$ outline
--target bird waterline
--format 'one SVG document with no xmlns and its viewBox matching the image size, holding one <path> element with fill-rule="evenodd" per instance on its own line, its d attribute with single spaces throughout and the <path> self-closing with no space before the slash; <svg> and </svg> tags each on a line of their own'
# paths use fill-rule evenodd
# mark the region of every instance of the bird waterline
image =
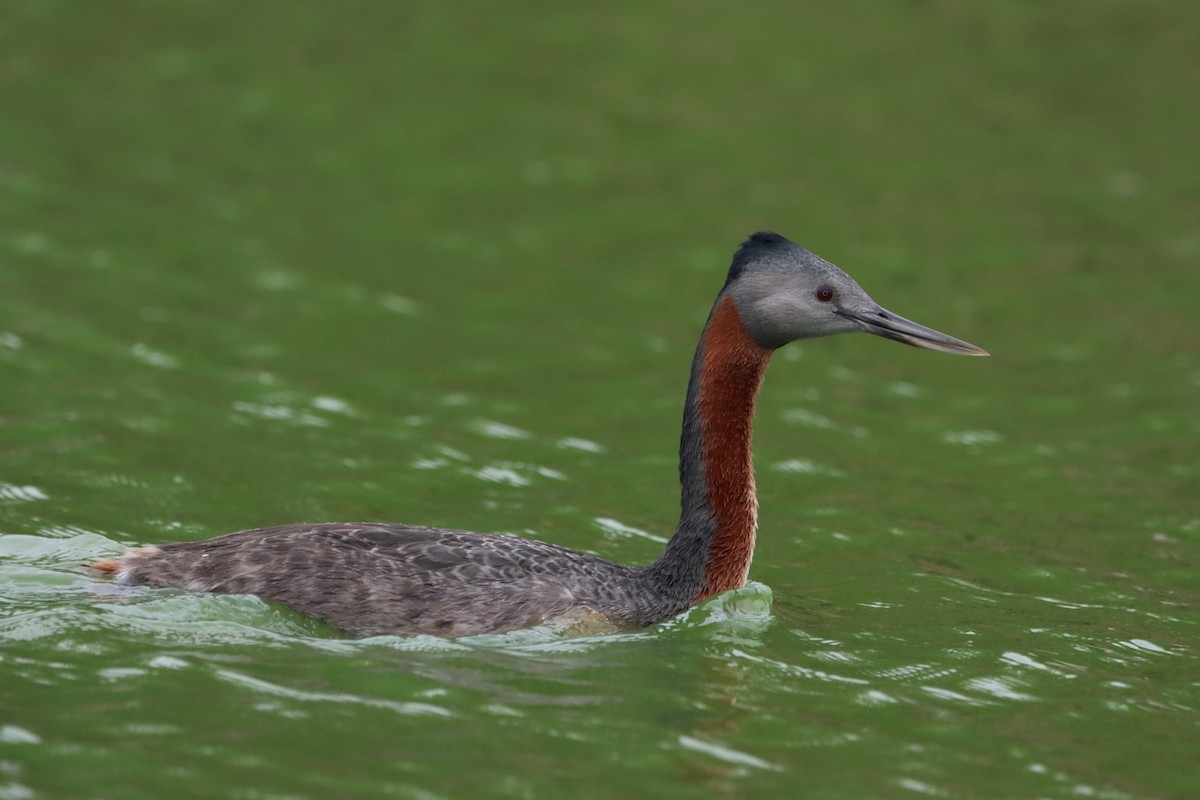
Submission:
<svg viewBox="0 0 1200 800">
<path fill-rule="evenodd" d="M 746 584 L 757 532 L 757 507 L 751 451 L 751 430 L 756 397 L 773 350 L 800 339 L 863 331 L 921 348 L 960 355 L 988 355 L 982 349 L 884 310 L 842 270 L 776 233 L 753 234 L 739 247 L 697 345 L 685 400 L 680 447 L 681 512 L 677 527 L 658 559 L 642 567 L 624 565 L 553 544 L 525 538 L 401 524 L 369 523 L 294 524 L 232 533 L 206 540 L 140 548 L 90 565 L 124 583 L 218 593 L 251 594 L 280 602 L 356 635 L 419 634 L 455 636 L 505 632 L 561 619 L 594 618 L 619 626 L 645 626 L 671 618 L 708 597 Z"/>
</svg>

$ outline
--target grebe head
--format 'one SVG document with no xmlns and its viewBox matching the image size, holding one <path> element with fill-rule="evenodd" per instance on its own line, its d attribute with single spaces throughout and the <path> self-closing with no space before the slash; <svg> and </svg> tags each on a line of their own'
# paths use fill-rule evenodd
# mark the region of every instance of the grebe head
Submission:
<svg viewBox="0 0 1200 800">
<path fill-rule="evenodd" d="M 733 301 L 748 332 L 759 345 L 773 349 L 795 340 L 858 331 L 864 331 L 917 347 L 955 354 L 985 356 L 987 352 L 973 345 L 906 319 L 882 308 L 844 271 L 778 234 L 759 232 L 747 239 L 736 252 L 722 295 Z"/>
</svg>

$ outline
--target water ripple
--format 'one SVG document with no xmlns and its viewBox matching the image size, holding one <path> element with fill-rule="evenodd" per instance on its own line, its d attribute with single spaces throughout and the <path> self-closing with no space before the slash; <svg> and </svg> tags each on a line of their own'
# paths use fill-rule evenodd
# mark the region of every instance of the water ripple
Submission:
<svg viewBox="0 0 1200 800">
<path fill-rule="evenodd" d="M 782 417 L 785 421 L 804 425 L 809 427 L 847 433 L 857 438 L 865 438 L 869 436 L 870 431 L 863 426 L 843 424 L 803 408 L 797 407 L 783 411 Z"/>
<path fill-rule="evenodd" d="M 453 715 L 445 708 L 429 703 L 408 701 L 404 702 L 376 698 L 364 697 L 349 693 L 308 691 L 284 686 L 228 669 L 219 669 L 214 673 L 218 678 L 244 687 L 259 693 L 306 703 L 330 703 L 363 705 L 392 711 L 405 716 L 429 716 L 448 717 Z"/>
<path fill-rule="evenodd" d="M 669 540 L 665 537 L 659 536 L 638 528 L 630 526 L 613 519 L 604 517 L 595 517 L 594 522 L 606 533 L 621 538 L 641 538 L 664 545 Z"/>
<path fill-rule="evenodd" d="M 12 484 L 0 483 L 0 502 L 30 502 L 50 499 L 47 495 L 36 486 L 28 485 L 21 486 Z"/>
<path fill-rule="evenodd" d="M 497 439 L 525 439 L 533 437 L 530 432 L 507 424 L 487 419 L 476 419 L 470 425 L 471 430 L 486 437 Z"/>
<path fill-rule="evenodd" d="M 772 667 L 789 675 L 806 679 L 827 682 L 861 685 L 866 685 L 870 682 L 865 679 L 835 674 L 822 670 L 804 667 L 796 664 L 791 664 L 761 656 L 754 655 L 742 650 L 735 649 L 730 652 L 733 657 L 740 658 L 753 663 Z"/>
<path fill-rule="evenodd" d="M 759 769 L 779 771 L 783 769 L 780 765 L 772 763 L 752 755 L 727 746 L 705 741 L 686 735 L 679 735 L 678 744 L 682 749 L 700 753 L 710 756 L 731 765 L 739 767 L 753 767 Z"/>
</svg>

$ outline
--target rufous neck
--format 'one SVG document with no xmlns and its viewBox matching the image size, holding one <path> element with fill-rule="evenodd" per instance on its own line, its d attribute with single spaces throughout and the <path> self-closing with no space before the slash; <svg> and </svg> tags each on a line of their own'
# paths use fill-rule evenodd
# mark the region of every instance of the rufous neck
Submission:
<svg viewBox="0 0 1200 800">
<path fill-rule="evenodd" d="M 747 332 L 733 299 L 723 295 L 714 307 L 696 353 L 686 401 L 680 451 L 681 515 L 678 527 L 659 561 L 652 565 L 683 594 L 691 593 L 691 603 L 723 591 L 745 585 L 754 548 L 757 523 L 757 503 L 751 451 L 751 432 L 755 400 L 772 351 L 757 344 Z"/>
</svg>

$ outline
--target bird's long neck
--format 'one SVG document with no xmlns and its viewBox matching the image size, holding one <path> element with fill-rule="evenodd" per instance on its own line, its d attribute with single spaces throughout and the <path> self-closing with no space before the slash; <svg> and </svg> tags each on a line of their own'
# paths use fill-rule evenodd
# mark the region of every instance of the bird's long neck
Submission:
<svg viewBox="0 0 1200 800">
<path fill-rule="evenodd" d="M 693 363 L 685 407 L 680 450 L 681 515 L 678 527 L 660 558 L 646 569 L 669 596 L 689 605 L 714 594 L 745 585 L 754 547 L 757 522 L 757 502 L 751 452 L 751 430 L 755 401 L 771 352 L 757 344 L 747 332 L 734 301 L 726 296 L 718 299 L 706 326 Z"/>
</svg>

